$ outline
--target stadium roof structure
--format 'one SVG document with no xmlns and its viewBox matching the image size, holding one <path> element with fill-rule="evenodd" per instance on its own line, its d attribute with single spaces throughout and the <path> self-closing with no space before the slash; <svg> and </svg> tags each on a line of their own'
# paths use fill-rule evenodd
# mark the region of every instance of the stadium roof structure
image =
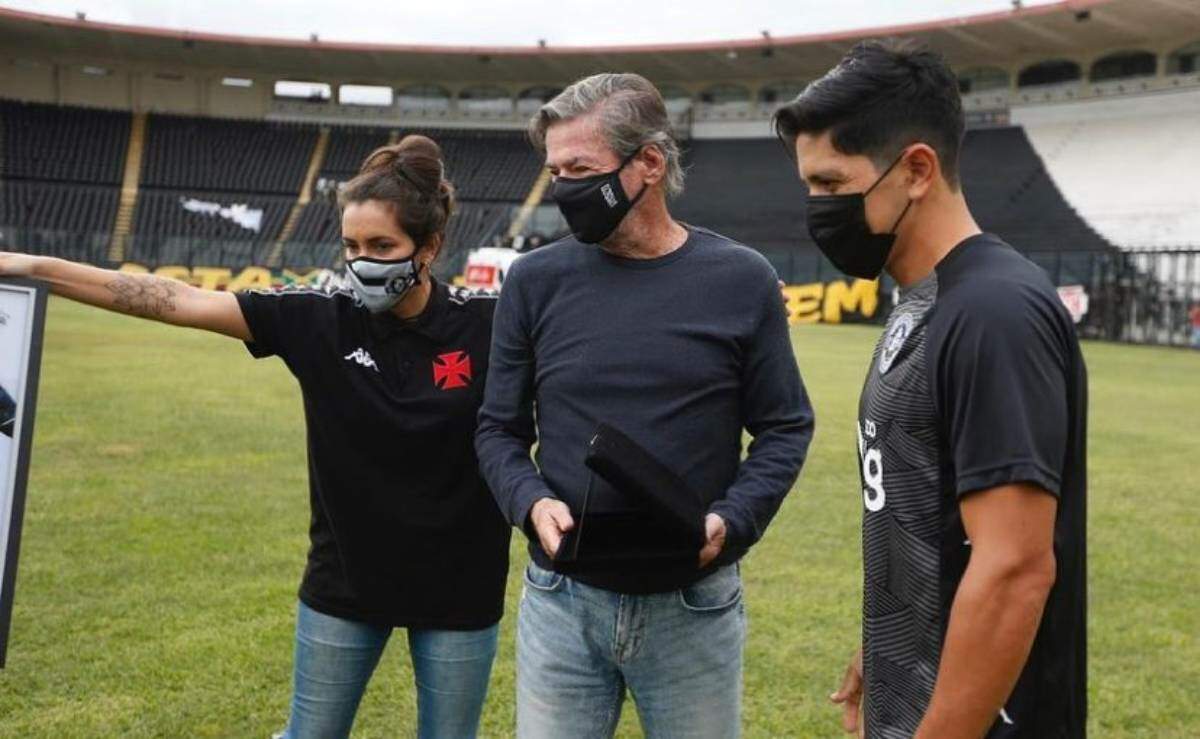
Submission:
<svg viewBox="0 0 1200 739">
<path fill-rule="evenodd" d="M 954 66 L 1006 66 L 1023 59 L 1051 58 L 1103 49 L 1132 48 L 1200 32 L 1200 4 L 1194 0 L 1067 0 L 1060 2 L 929 22 L 827 33 L 721 41 L 617 46 L 452 46 L 361 43 L 240 36 L 113 24 L 0 9 L 0 47 L 11 55 L 49 53 L 62 62 L 116 61 L 135 65 L 206 67 L 224 71 L 242 69 L 290 76 L 295 79 L 335 79 L 387 83 L 402 79 L 473 83 L 498 82 L 558 83 L 597 71 L 615 69 L 637 71 L 658 82 L 816 76 L 833 65 L 854 42 L 869 37 L 900 36 L 921 40 L 942 51 Z"/>
</svg>

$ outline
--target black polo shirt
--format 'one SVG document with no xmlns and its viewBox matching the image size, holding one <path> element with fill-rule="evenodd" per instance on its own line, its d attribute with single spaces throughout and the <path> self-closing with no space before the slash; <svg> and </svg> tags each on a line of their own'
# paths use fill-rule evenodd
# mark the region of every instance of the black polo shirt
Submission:
<svg viewBox="0 0 1200 739">
<path fill-rule="evenodd" d="M 495 296 L 436 283 L 424 314 L 405 322 L 388 313 L 373 316 L 349 292 L 296 289 L 240 292 L 238 301 L 254 339 L 246 345 L 255 357 L 280 356 L 301 384 L 306 414 L 311 507 L 310 550 L 299 598 L 315 610 L 338 617 L 384 625 L 436 629 L 481 629 L 496 623 L 502 617 L 510 532 L 479 472 L 472 440 L 487 370 Z"/>
</svg>

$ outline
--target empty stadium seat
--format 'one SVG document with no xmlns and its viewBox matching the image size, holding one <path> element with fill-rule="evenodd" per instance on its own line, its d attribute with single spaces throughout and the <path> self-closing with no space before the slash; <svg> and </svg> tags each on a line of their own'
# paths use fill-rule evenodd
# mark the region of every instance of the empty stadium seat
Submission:
<svg viewBox="0 0 1200 739">
<path fill-rule="evenodd" d="M 126 260 L 151 269 L 167 266 L 226 268 L 237 271 L 248 266 L 265 264 L 273 245 L 235 240 L 222 240 L 205 237 L 179 236 L 135 235 L 130 241 Z"/>
<path fill-rule="evenodd" d="M 476 201 L 521 201 L 526 197 L 542 169 L 542 162 L 521 131 L 506 131 L 430 129 L 418 132 L 433 137 L 442 148 L 448 177 L 455 185 L 460 199 Z"/>
<path fill-rule="evenodd" d="M 684 193 L 673 206 L 677 218 L 712 229 L 763 252 L 784 279 L 796 282 L 830 278 L 839 274 L 820 255 L 807 232 L 804 209 L 807 190 L 798 177 L 794 164 L 778 141 L 770 139 L 693 140 L 686 146 L 685 163 L 688 173 Z M 1020 127 L 970 130 L 965 137 L 960 172 L 968 202 L 982 229 L 996 233 L 1023 251 L 1051 252 L 1110 249 L 1110 245 L 1087 224 L 1065 201 Z"/>
<path fill-rule="evenodd" d="M 323 199 L 313 201 L 305 205 L 290 239 L 289 249 L 293 243 L 298 244 L 314 243 L 335 244 L 340 243 L 340 215 L 338 209 L 333 203 Z"/>
<path fill-rule="evenodd" d="M 458 204 L 458 208 L 448 224 L 445 247 L 439 262 L 439 275 L 444 277 L 456 273 L 469 250 L 491 243 L 492 238 L 506 229 L 514 203 L 481 202 L 463 201 Z M 306 205 L 284 251 L 285 265 L 306 267 L 329 266 L 329 254 L 340 254 L 340 214 L 336 206 L 325 200 L 316 200 Z M 306 254 L 312 263 L 297 261 L 297 254 Z"/>
<path fill-rule="evenodd" d="M 1100 235 L 1067 203 L 1022 129 L 1017 127 L 969 130 L 964 142 L 960 167 L 962 185 L 975 218 L 983 229 L 997 234 L 1019 249 L 1026 251 L 1054 251 L 1108 250 L 1112 246 Z"/>
<path fill-rule="evenodd" d="M 330 131 L 329 145 L 320 172 L 321 176 L 343 181 L 353 176 L 358 170 L 366 157 L 375 149 L 387 144 L 390 133 L 388 129 L 364 127 L 337 127 Z"/>
<path fill-rule="evenodd" d="M 144 190 L 140 194 L 134 214 L 134 234 L 140 237 L 191 237 L 227 241 L 238 241 L 260 243 L 270 242 L 277 237 L 294 200 L 286 196 L 191 190 Z M 196 212 L 185 207 L 183 202 L 191 200 L 216 204 L 223 208 L 243 205 L 262 212 L 261 222 L 257 231 L 240 224 L 231 216 L 211 213 Z"/>
<path fill-rule="evenodd" d="M 0 179 L 20 179 L 97 184 L 120 184 L 130 128 L 130 114 L 120 112 L 0 100 Z"/>
<path fill-rule="evenodd" d="M 114 187 L 20 180 L 0 181 L 0 225 L 25 227 L 37 229 L 82 231 L 107 233 L 111 230 L 119 198 L 119 189 Z"/>
<path fill-rule="evenodd" d="M 151 188 L 191 188 L 211 191 L 297 194 L 301 188 L 318 132 L 315 126 L 305 124 L 234 120 L 154 114 L 149 116 L 141 176 L 141 186 Z"/>
<path fill-rule="evenodd" d="M 442 149 L 446 167 L 446 175 L 455 185 L 459 199 L 467 201 L 520 201 L 529 193 L 541 170 L 541 161 L 521 131 L 421 128 L 398 131 L 399 137 L 412 133 L 428 136 L 437 142 Z M 331 130 L 329 149 L 320 172 L 322 176 L 344 181 L 355 175 L 363 161 L 372 150 L 387 143 L 390 130 L 379 128 L 343 128 Z"/>
<path fill-rule="evenodd" d="M 784 147 L 776 139 L 693 140 L 685 144 L 684 164 L 687 174 L 684 191 L 672 207 L 675 216 L 683 221 L 708 228 L 761 251 L 785 280 L 796 281 L 815 279 L 821 267 L 821 259 L 806 230 L 804 208 L 806 192 Z M 837 273 L 831 267 L 827 267 L 830 277 Z"/>
</svg>

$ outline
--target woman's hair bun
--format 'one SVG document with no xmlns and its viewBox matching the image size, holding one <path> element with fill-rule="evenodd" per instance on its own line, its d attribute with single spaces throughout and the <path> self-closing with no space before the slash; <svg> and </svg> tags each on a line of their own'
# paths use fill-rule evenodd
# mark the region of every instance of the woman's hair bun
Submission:
<svg viewBox="0 0 1200 739">
<path fill-rule="evenodd" d="M 421 134 L 407 134 L 395 143 L 378 148 L 366 157 L 357 175 L 341 190 L 340 203 L 375 199 L 391 203 L 396 208 L 401 227 L 421 246 L 431 238 L 443 236 L 448 222 L 456 207 L 454 186 L 446 179 L 441 147 L 432 139 Z"/>
</svg>

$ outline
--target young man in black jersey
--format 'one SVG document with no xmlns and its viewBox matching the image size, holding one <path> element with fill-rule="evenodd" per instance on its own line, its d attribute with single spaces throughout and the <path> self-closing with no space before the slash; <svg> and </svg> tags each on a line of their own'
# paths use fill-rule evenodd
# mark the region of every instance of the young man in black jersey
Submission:
<svg viewBox="0 0 1200 739">
<path fill-rule="evenodd" d="M 844 729 L 871 737 L 1081 737 L 1086 729 L 1085 531 L 1086 372 L 1072 323 L 1045 274 L 996 236 L 982 233 L 969 211 L 957 172 L 964 122 L 955 76 L 940 57 L 924 49 L 890 42 L 865 42 L 852 49 L 837 67 L 776 114 L 776 130 L 797 157 L 799 172 L 809 189 L 808 228 L 819 247 L 843 272 L 871 280 L 887 269 L 902 291 L 873 356 L 862 393 L 856 431 L 862 481 L 864 573 L 863 641 L 832 700 L 844 707 Z"/>
</svg>

